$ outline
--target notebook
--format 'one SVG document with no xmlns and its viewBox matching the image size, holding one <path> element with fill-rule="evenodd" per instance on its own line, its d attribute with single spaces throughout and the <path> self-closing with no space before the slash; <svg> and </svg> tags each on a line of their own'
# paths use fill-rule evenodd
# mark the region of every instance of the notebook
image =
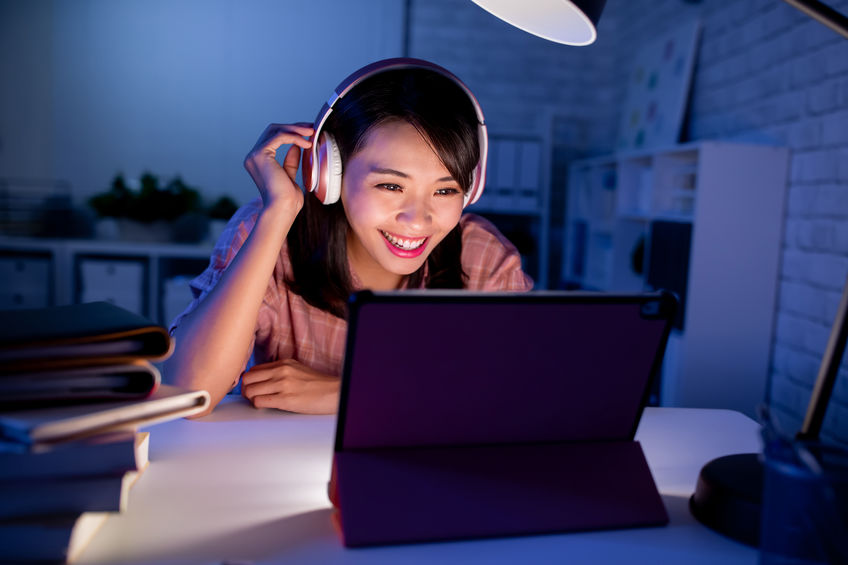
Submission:
<svg viewBox="0 0 848 565">
<path fill-rule="evenodd" d="M 671 293 L 625 295 L 581 292 L 483 293 L 432 290 L 382 293 L 366 291 L 355 294 L 349 303 L 349 326 L 337 424 L 331 497 L 338 510 L 336 518 L 345 545 L 354 546 L 665 524 L 669 520 L 638 443 L 632 441 L 654 377 L 658 374 L 677 303 Z"/>
</svg>

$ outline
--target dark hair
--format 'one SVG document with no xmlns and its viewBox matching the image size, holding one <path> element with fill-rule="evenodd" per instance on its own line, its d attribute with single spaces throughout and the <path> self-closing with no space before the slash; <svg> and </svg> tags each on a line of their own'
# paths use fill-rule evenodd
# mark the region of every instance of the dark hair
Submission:
<svg viewBox="0 0 848 565">
<path fill-rule="evenodd" d="M 361 82 L 337 102 L 324 127 L 336 140 L 343 165 L 359 150 L 372 128 L 396 120 L 403 120 L 416 128 L 431 145 L 446 168 L 465 193 L 470 189 L 474 171 L 479 159 L 476 112 L 468 96 L 454 81 L 432 70 L 419 68 L 386 70 Z M 287 236 L 288 248 L 294 276 L 286 282 L 293 292 L 303 297 L 309 304 L 343 318 L 346 312 L 346 302 L 353 289 L 350 277 L 346 249 L 346 238 L 349 227 L 341 201 L 325 206 L 311 195 L 306 194 L 304 205 Z M 407 277 L 408 288 L 463 288 L 466 277 L 461 265 L 461 229 L 458 224 L 431 252 L 425 265 Z"/>
</svg>

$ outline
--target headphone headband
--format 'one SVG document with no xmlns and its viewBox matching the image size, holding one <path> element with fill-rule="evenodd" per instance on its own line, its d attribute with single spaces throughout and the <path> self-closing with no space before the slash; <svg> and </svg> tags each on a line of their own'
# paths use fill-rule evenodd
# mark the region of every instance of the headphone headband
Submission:
<svg viewBox="0 0 848 565">
<path fill-rule="evenodd" d="M 323 128 L 336 103 L 358 84 L 375 75 L 389 70 L 408 69 L 425 69 L 433 71 L 451 80 L 465 92 L 472 104 L 478 121 L 479 160 L 473 174 L 472 184 L 465 196 L 464 206 L 474 203 L 480 198 L 485 182 L 488 142 L 487 130 L 482 110 L 476 98 L 467 86 L 454 74 L 440 66 L 425 60 L 410 58 L 391 58 L 369 64 L 356 71 L 343 80 L 335 89 L 316 117 L 314 124 L 313 144 L 310 150 L 304 151 L 303 160 L 303 177 L 306 188 L 326 204 L 336 202 L 340 188 L 341 164 L 337 154 L 337 149 L 333 141 L 326 143 L 321 139 L 321 135 L 328 136 Z M 332 174 L 338 174 L 339 178 L 334 178 Z"/>
</svg>

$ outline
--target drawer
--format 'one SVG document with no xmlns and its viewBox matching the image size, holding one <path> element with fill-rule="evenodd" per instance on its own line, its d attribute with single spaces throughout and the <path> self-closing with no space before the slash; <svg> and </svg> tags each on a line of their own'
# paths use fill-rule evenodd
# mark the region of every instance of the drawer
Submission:
<svg viewBox="0 0 848 565">
<path fill-rule="evenodd" d="M 29 289 L 25 291 L 23 289 L 15 290 L 0 289 L 0 310 L 12 309 L 35 308 L 42 308 L 51 305 L 48 289 L 44 288 L 36 291 Z"/>
<path fill-rule="evenodd" d="M 38 294 L 43 287 L 45 293 L 49 292 L 51 259 L 41 257 L 10 257 L 0 257 L 0 291 L 17 291 L 21 289 L 39 289 Z"/>
<path fill-rule="evenodd" d="M 122 292 L 142 294 L 144 289 L 145 265 L 143 261 L 134 261 L 99 259 L 82 259 L 79 263 L 80 282 L 82 292 L 95 291 L 112 291 L 119 288 Z"/>
</svg>

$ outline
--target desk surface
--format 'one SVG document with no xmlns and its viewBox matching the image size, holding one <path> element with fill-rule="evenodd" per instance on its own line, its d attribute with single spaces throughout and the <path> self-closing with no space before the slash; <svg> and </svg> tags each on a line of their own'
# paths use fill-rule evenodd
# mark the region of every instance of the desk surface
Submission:
<svg viewBox="0 0 848 565">
<path fill-rule="evenodd" d="M 196 420 L 179 420 L 151 427 L 150 465 L 131 492 L 128 512 L 110 517 L 79 559 L 79 563 L 196 563 L 200 564 L 245 563 L 501 563 L 627 563 L 756 564 L 757 551 L 705 528 L 692 517 L 687 506 L 701 466 L 713 458 L 732 453 L 760 451 L 759 425 L 740 413 L 723 410 L 647 408 L 637 433 L 669 514 L 671 523 L 664 527 L 423 544 L 350 550 L 342 547 L 331 524 L 331 507 L 326 495 L 335 423 L 332 416 L 306 416 L 252 408 L 239 398 L 228 398 L 212 415 Z"/>
</svg>

